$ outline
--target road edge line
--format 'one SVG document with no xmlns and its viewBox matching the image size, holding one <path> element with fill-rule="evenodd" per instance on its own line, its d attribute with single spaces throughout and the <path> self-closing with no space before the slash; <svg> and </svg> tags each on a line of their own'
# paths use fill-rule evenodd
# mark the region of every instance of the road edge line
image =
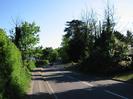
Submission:
<svg viewBox="0 0 133 99">
<path fill-rule="evenodd" d="M 116 93 L 112 92 L 108 90 L 104 90 L 105 92 L 115 96 L 119 97 L 123 99 L 130 99 L 128 98 L 123 96 Z"/>
</svg>

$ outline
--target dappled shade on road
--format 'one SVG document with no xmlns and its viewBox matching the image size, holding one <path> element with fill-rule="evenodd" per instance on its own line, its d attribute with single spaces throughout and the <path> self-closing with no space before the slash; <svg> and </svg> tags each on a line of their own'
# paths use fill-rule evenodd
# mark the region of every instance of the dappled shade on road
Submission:
<svg viewBox="0 0 133 99">
<path fill-rule="evenodd" d="M 133 87 L 133 85 L 130 85 L 125 83 L 107 79 L 105 78 L 99 78 L 92 76 L 87 76 L 75 73 L 68 71 L 60 70 L 57 68 L 42 68 L 44 69 L 36 68 L 38 69 L 34 70 L 32 75 L 33 77 L 33 79 L 32 79 L 34 83 L 32 87 L 32 93 L 27 95 L 27 98 L 30 99 L 70 99 L 100 99 L 98 98 L 105 99 L 133 99 L 132 91 Z M 94 86 L 89 86 L 92 85 Z"/>
</svg>

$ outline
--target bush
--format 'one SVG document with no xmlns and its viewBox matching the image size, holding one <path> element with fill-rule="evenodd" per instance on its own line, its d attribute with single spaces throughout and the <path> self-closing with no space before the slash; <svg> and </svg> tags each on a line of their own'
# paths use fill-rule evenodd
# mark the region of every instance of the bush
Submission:
<svg viewBox="0 0 133 99">
<path fill-rule="evenodd" d="M 29 81 L 29 77 L 30 77 L 27 72 L 26 72 L 24 67 L 22 63 L 21 53 L 20 52 L 16 47 L 9 39 L 6 35 L 4 31 L 1 28 L 0 30 L 0 98 L 5 99 L 3 98 L 12 99 L 17 99 L 21 97 L 21 95 L 23 95 L 24 94 L 26 89 L 27 89 Z"/>
<path fill-rule="evenodd" d="M 47 60 L 40 60 L 36 61 L 36 66 L 40 67 L 38 66 L 44 66 L 49 64 L 49 61 Z"/>
<path fill-rule="evenodd" d="M 43 65 L 48 65 L 49 63 L 49 61 L 47 60 L 43 60 Z"/>
<path fill-rule="evenodd" d="M 30 71 L 37 66 L 35 66 L 35 61 L 31 60 L 24 60 L 24 66 L 25 66 L 27 71 L 29 72 Z"/>
</svg>

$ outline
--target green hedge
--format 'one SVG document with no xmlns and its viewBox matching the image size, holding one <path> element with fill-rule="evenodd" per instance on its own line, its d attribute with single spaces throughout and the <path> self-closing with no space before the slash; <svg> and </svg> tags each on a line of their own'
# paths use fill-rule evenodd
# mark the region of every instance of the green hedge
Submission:
<svg viewBox="0 0 133 99">
<path fill-rule="evenodd" d="M 6 35 L 6 34 L 1 28 L 0 30 L 0 99 L 17 99 L 21 97 L 21 95 L 23 95 L 28 86 L 30 76 L 29 75 L 22 64 L 22 60 L 20 51 L 16 48 L 16 47 L 9 39 Z"/>
<path fill-rule="evenodd" d="M 36 67 L 35 62 L 34 60 L 24 60 L 24 65 L 26 68 L 29 73 L 33 68 L 35 68 Z"/>
</svg>

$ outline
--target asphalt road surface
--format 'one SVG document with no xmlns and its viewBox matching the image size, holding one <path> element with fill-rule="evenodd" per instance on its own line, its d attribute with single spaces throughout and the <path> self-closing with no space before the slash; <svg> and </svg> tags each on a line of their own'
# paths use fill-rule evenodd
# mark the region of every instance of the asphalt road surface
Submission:
<svg viewBox="0 0 133 99">
<path fill-rule="evenodd" d="M 87 75 L 83 75 L 69 71 L 65 71 L 65 70 L 53 67 L 49 67 L 47 68 L 36 68 L 32 73 L 32 78 L 31 89 L 29 93 L 28 94 L 28 99 L 133 99 L 133 85 L 121 82 L 108 79 L 103 79 Z"/>
</svg>

